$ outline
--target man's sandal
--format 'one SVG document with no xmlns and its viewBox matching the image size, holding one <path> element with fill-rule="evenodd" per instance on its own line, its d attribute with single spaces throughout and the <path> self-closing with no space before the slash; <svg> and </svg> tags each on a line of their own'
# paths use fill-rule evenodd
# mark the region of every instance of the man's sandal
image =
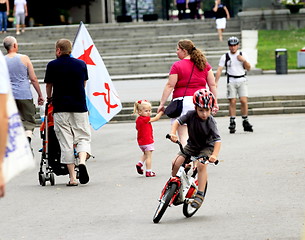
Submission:
<svg viewBox="0 0 305 240">
<path fill-rule="evenodd" d="M 198 194 L 196 194 L 192 203 L 191 204 L 192 207 L 197 209 L 200 208 L 204 200 L 204 197 L 202 195 Z"/>
</svg>

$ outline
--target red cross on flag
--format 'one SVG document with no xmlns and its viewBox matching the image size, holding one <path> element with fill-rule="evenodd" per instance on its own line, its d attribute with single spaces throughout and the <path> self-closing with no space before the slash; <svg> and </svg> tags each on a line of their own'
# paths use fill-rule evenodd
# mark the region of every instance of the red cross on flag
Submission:
<svg viewBox="0 0 305 240">
<path fill-rule="evenodd" d="M 72 56 L 76 58 L 80 59 L 86 62 L 88 70 L 89 79 L 86 84 L 86 96 L 87 104 L 89 112 L 89 120 L 92 127 L 97 130 L 112 119 L 113 117 L 121 111 L 122 107 L 119 97 L 111 80 L 110 76 L 102 59 L 91 37 L 84 24 L 81 21 L 78 32 L 75 38 L 73 45 Z"/>
</svg>

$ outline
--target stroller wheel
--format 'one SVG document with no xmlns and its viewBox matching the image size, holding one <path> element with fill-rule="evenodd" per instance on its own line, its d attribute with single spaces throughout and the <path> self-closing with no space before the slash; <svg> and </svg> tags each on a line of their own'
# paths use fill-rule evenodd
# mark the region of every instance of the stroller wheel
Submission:
<svg viewBox="0 0 305 240">
<path fill-rule="evenodd" d="M 39 173 L 39 182 L 41 186 L 45 186 L 46 184 L 46 178 L 44 173 Z"/>
<path fill-rule="evenodd" d="M 50 182 L 52 186 L 56 183 L 55 182 L 54 173 L 50 173 Z"/>
</svg>

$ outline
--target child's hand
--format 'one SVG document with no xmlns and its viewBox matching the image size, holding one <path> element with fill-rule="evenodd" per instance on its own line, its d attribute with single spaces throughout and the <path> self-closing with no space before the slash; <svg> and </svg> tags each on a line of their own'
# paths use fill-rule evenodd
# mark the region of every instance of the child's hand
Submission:
<svg viewBox="0 0 305 240">
<path fill-rule="evenodd" d="M 209 162 L 214 163 L 217 159 L 218 158 L 214 155 L 211 155 L 209 158 Z"/>
<path fill-rule="evenodd" d="M 170 140 L 175 143 L 177 142 L 178 138 L 175 134 L 170 134 Z"/>
</svg>

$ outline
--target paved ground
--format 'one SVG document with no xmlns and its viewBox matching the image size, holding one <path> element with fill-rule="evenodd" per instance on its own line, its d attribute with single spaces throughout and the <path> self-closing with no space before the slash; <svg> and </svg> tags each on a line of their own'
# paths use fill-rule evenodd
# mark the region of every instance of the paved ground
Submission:
<svg viewBox="0 0 305 240">
<path fill-rule="evenodd" d="M 156 149 L 153 155 L 153 167 L 157 174 L 156 178 L 150 179 L 137 175 L 134 165 L 140 157 L 140 152 L 136 144 L 134 123 L 108 124 L 98 131 L 92 131 L 92 148 L 96 158 L 89 161 L 88 166 L 91 179 L 90 184 L 69 189 L 64 185 L 68 180 L 68 176 L 56 176 L 56 186 L 40 187 L 37 176 L 39 167 L 40 155 L 37 151 L 42 146 L 37 128 L 33 142 L 37 165 L 36 169 L 28 170 L 14 179 L 8 184 L 6 197 L 0 200 L 0 240 L 25 239 L 32 240 L 77 239 L 96 240 L 147 239 L 196 238 L 214 240 L 230 239 L 235 240 L 299 240 L 304 227 L 305 213 L 305 190 L 304 186 L 305 172 L 304 158 L 305 126 L 305 114 L 294 115 L 252 116 L 250 119 L 254 126 L 255 133 L 242 133 L 241 128 L 241 120 L 238 119 L 237 133 L 233 136 L 228 133 L 228 119 L 220 117 L 217 120 L 223 141 L 220 157 L 222 161 L 219 166 L 209 168 L 209 188 L 205 204 L 194 217 L 187 219 L 183 217 L 181 206 L 168 209 L 159 224 L 153 224 L 152 219 L 160 192 L 170 173 L 170 163 L 177 150 L 176 146 L 163 138 L 170 128 L 168 120 L 162 120 L 153 124 L 155 129 Z M 267 75 L 249 76 L 250 96 L 305 94 L 305 74 L 291 74 L 287 75 Z M 166 80 L 114 82 L 123 101 L 132 101 L 143 98 L 158 101 Z M 221 80 L 219 97 L 225 97 L 225 79 Z"/>
<path fill-rule="evenodd" d="M 41 187 L 38 183 L 37 173 L 40 155 L 37 151 L 41 145 L 37 128 L 33 142 L 37 164 L 36 169 L 28 170 L 12 180 L 7 186 L 6 198 L 0 200 L 0 240 L 20 240 L 18 239 L 39 240 L 51 240 L 64 239 L 83 240 L 160 239 L 165 240 L 177 238 L 181 239 L 194 238 L 217 240 L 229 239 L 236 240 L 299 240 L 305 219 L 305 190 L 304 186 L 305 172 L 304 158 L 305 124 L 305 113 L 294 115 L 254 116 L 250 118 L 255 128 L 255 133 L 242 133 L 240 119 L 238 123 L 237 134 L 229 135 L 227 128 L 228 118 L 217 118 L 223 142 L 220 158 L 221 162 L 218 167 L 209 166 L 209 187 L 205 204 L 194 217 L 187 219 L 183 216 L 181 206 L 169 208 L 159 224 L 153 224 L 152 219 L 160 192 L 170 173 L 170 163 L 177 150 L 176 146 L 164 138 L 169 129 L 169 120 L 162 120 L 153 124 L 155 129 L 156 149 L 153 155 L 153 167 L 157 174 L 157 178 L 145 178 L 136 173 L 135 164 L 140 157 L 140 152 L 136 144 L 134 123 L 108 124 L 98 131 L 93 131 L 92 146 L 96 158 L 89 161 L 88 167 L 91 178 L 90 184 L 71 188 L 65 187 L 68 176 L 56 176 L 56 186 Z"/>
<path fill-rule="evenodd" d="M 304 72 L 299 74 L 277 75 L 273 74 L 261 75 L 248 75 L 249 93 L 249 97 L 256 96 L 285 95 L 296 95 L 305 93 L 305 76 Z M 131 101 L 135 101 L 139 99 L 160 100 L 163 89 L 168 79 L 161 79 L 159 80 L 149 80 L 127 81 L 115 81 L 114 84 L 118 92 L 122 102 Z M 221 77 L 219 84 L 219 98 L 226 98 L 226 77 Z"/>
</svg>

